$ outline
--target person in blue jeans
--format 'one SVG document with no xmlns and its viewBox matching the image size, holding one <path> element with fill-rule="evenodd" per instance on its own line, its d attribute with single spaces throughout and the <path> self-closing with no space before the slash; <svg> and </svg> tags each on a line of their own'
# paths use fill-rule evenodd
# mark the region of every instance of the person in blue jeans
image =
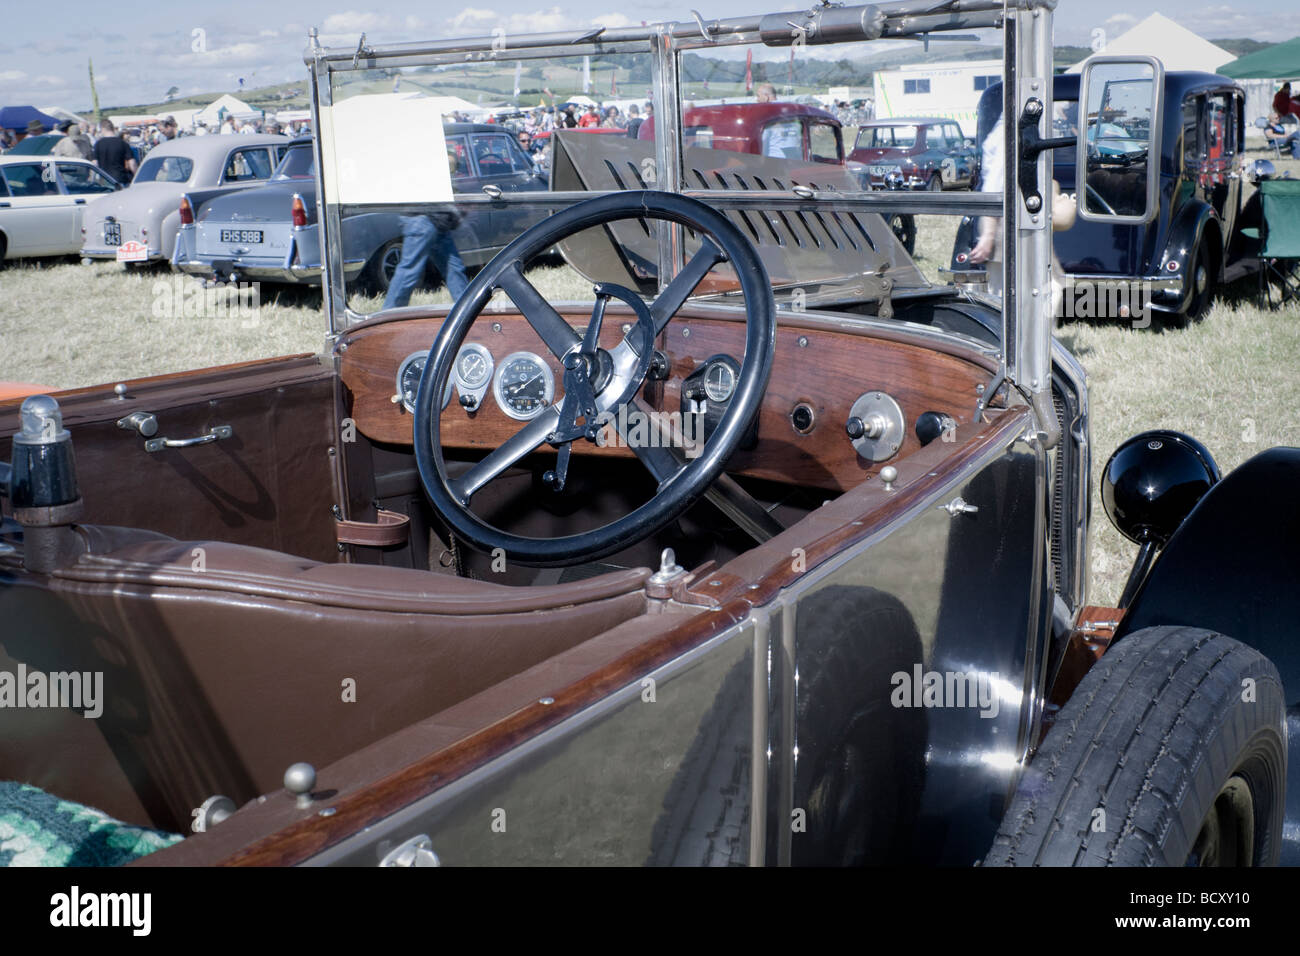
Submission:
<svg viewBox="0 0 1300 956">
<path fill-rule="evenodd" d="M 402 230 L 402 257 L 390 282 L 383 305 L 384 309 L 406 306 L 414 290 L 422 281 L 430 256 L 435 267 L 443 277 L 454 303 L 465 290 L 468 284 L 464 266 L 456 248 L 451 234 L 458 224 L 455 213 L 441 212 L 428 215 L 405 215 L 401 216 Z"/>
</svg>

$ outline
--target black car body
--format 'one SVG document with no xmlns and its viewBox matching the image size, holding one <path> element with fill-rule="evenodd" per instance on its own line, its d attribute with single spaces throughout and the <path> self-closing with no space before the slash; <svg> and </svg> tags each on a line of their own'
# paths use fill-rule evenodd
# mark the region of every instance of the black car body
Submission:
<svg viewBox="0 0 1300 956">
<path fill-rule="evenodd" d="M 317 224 L 316 173 L 310 136 L 296 140 L 267 185 L 191 205 L 192 222 L 182 225 L 173 260 L 174 267 L 198 277 L 315 284 L 320 282 L 321 262 Z M 452 123 L 443 126 L 449 152 L 457 157 L 451 180 L 456 193 L 477 193 L 490 186 L 508 192 L 543 190 L 546 185 L 514 139 L 498 125 Z M 349 279 L 363 278 L 383 290 L 401 257 L 401 216 L 391 213 L 366 213 L 345 218 L 343 225 L 345 273 Z M 511 239 L 543 217 L 536 211 L 508 209 L 469 210 L 452 236 L 466 266 L 481 266 Z"/>
<path fill-rule="evenodd" d="M 1239 275 L 1249 264 L 1239 235 L 1242 202 L 1241 177 L 1235 167 L 1244 148 L 1244 92 L 1238 83 L 1221 75 L 1196 72 L 1164 73 L 1165 104 L 1159 141 L 1161 150 L 1158 212 L 1144 224 L 1087 221 L 1080 216 L 1070 229 L 1054 234 L 1054 249 L 1068 282 L 1088 281 L 1095 292 L 1093 303 L 1138 303 L 1169 314 L 1195 314 L 1204 308 L 1210 289 Z M 1078 74 L 1062 74 L 1053 78 L 1053 136 L 1077 135 Z M 1002 84 L 990 87 L 980 101 L 978 138 L 982 144 L 999 117 Z M 1064 193 L 1077 192 L 1075 150 L 1054 149 L 1054 176 Z M 954 246 L 953 269 L 969 268 L 959 257 L 973 246 L 973 222 L 965 219 Z"/>
</svg>

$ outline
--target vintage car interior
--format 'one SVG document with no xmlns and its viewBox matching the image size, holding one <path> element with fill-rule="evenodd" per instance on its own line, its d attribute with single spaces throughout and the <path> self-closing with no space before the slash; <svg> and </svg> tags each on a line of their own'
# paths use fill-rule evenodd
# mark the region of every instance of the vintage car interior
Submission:
<svg viewBox="0 0 1300 956">
<path fill-rule="evenodd" d="M 17 781 L 166 838 L 135 865 L 431 865 L 447 863 L 942 863 L 965 866 L 1017 844 L 1036 782 L 1033 754 L 1103 658 L 1117 623 L 1086 601 L 1091 446 L 1083 369 L 1051 336 L 1049 151 L 1078 141 L 1040 136 L 1051 63 L 1051 3 L 979 1 L 938 15 L 926 4 L 853 7 L 535 38 L 511 54 L 578 71 L 589 51 L 652 77 L 658 122 L 652 139 L 553 133 L 550 190 L 452 195 L 437 98 L 372 92 L 398 70 L 451 65 L 494 81 L 494 37 L 329 50 L 313 35 L 305 57 L 312 82 L 327 335 L 321 351 L 0 401 L 0 673 L 102 674 L 101 701 L 6 709 L 0 743 L 0 781 Z M 683 140 L 681 54 L 720 43 L 790 46 L 801 44 L 992 27 L 1020 31 L 1006 65 L 1031 70 L 1003 104 L 1019 114 L 1020 153 L 1006 156 L 1008 193 L 871 193 L 844 166 L 707 148 Z M 367 299 L 345 279 L 343 233 L 349 218 L 374 211 L 427 216 L 456 204 L 507 223 L 545 211 L 478 272 L 455 303 L 365 312 Z M 1171 593 L 1140 590 L 1157 554 L 1219 474 L 1175 433 L 1147 433 L 1109 489 L 1141 550 L 1130 580 L 1138 613 Z M 1003 296 L 928 280 L 885 220 L 899 212 L 1002 217 Z M 1250 803 L 1230 781 L 1223 794 L 1280 833 L 1285 739 L 1263 716 L 1242 775 L 1276 784 Z M 1152 501 L 1131 490 L 1163 448 L 1200 478 Z M 971 706 L 930 707 L 920 691 L 924 671 L 971 677 Z M 1277 859 L 1276 838 L 1217 842 L 1236 861 Z M 545 293 L 540 265 L 558 249 L 572 294 Z M 1282 713 L 1277 671 L 1252 657 L 1273 708 Z M 1146 647 L 1169 618 L 1152 614 L 1127 647 Z M 381 149 L 375 129 L 406 131 L 408 150 Z M 1201 833 L 1216 841 L 1216 782 Z M 916 697 L 892 692 L 915 674 Z M 806 840 L 787 822 L 804 813 Z"/>
</svg>

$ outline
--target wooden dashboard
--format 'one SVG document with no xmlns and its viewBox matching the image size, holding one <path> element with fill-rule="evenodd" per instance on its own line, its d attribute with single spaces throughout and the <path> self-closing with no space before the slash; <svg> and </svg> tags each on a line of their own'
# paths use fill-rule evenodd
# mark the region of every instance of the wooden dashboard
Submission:
<svg viewBox="0 0 1300 956">
<path fill-rule="evenodd" d="M 982 352 L 917 342 L 914 332 L 859 328 L 827 316 L 781 315 L 772 372 L 758 419 L 756 446 L 735 452 L 726 467 L 730 473 L 841 492 L 921 446 L 914 430 L 917 417 L 928 410 L 946 414 L 960 423 L 970 423 L 980 387 L 987 383 L 997 363 Z M 358 430 L 373 441 L 411 446 L 413 416 L 396 400 L 398 368 L 407 356 L 429 348 L 443 320 L 439 314 L 375 321 L 344 334 L 337 347 L 346 403 Z M 679 411 L 681 382 L 710 358 L 723 353 L 742 361 L 746 329 L 741 314 L 723 309 L 687 306 L 673 319 L 655 345 L 670 359 L 671 373 L 666 382 L 648 382 L 641 392 L 644 405 L 659 411 Z M 905 419 L 903 444 L 887 461 L 871 462 L 859 457 L 844 429 L 854 402 L 869 391 L 883 391 L 897 400 Z M 444 447 L 487 451 L 497 447 L 526 424 L 506 415 L 489 389 L 476 410 L 468 411 L 453 398 L 442 413 L 441 436 Z M 477 319 L 465 341 L 485 346 L 498 364 L 510 353 L 527 350 L 548 361 L 560 395 L 563 373 L 526 320 L 516 312 L 485 312 Z M 613 348 L 622 338 L 622 326 L 633 319 L 629 309 L 610 302 L 601 338 L 602 347 Z M 631 457 L 629 448 L 573 442 L 573 455 Z M 588 310 L 561 307 L 561 314 L 579 331 L 589 320 Z M 801 434 L 791 416 L 801 403 L 812 410 L 812 425 Z"/>
</svg>

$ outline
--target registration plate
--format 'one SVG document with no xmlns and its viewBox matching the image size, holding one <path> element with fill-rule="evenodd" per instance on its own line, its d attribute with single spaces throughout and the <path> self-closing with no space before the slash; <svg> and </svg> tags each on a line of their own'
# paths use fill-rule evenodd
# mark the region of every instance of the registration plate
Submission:
<svg viewBox="0 0 1300 956">
<path fill-rule="evenodd" d="M 121 245 L 121 228 L 119 223 L 106 223 L 104 227 L 104 240 L 106 245 L 114 247 Z"/>
<path fill-rule="evenodd" d="M 899 171 L 899 167 L 892 165 L 870 165 L 868 169 L 871 176 L 882 179 L 887 177 L 890 173 Z"/>
<path fill-rule="evenodd" d="M 263 230 L 221 229 L 220 234 L 220 241 L 224 243 L 235 243 L 258 244 L 263 243 Z"/>
</svg>

